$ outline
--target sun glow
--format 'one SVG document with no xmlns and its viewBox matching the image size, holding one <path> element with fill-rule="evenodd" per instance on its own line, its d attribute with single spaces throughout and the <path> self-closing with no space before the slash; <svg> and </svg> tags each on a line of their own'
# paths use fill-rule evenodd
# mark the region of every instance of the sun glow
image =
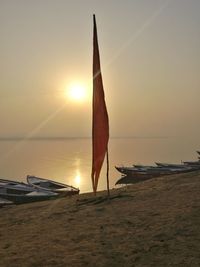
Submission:
<svg viewBox="0 0 200 267">
<path fill-rule="evenodd" d="M 81 176 L 78 170 L 75 177 L 74 176 L 74 181 L 77 187 L 80 187 L 81 181 Z"/>
<path fill-rule="evenodd" d="M 84 101 L 86 98 L 87 97 L 86 88 L 84 85 L 76 83 L 74 83 L 70 85 L 67 89 L 66 93 L 69 99 L 76 102 L 76 101 L 79 102 Z"/>
</svg>

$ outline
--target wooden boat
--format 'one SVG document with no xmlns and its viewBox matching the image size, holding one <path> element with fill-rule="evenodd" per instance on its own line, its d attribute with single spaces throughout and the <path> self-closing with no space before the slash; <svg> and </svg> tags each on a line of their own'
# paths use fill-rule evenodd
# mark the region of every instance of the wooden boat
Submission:
<svg viewBox="0 0 200 267">
<path fill-rule="evenodd" d="M 26 183 L 12 180 L 4 179 L 5 178 L 0 178 L 0 185 L 5 185 L 16 186 L 19 185 L 17 186 L 22 185 L 28 186 Z"/>
<path fill-rule="evenodd" d="M 134 165 L 130 167 L 120 166 L 115 166 L 115 167 L 123 176 L 122 178 L 118 180 L 116 184 L 121 184 L 125 183 L 125 184 L 138 182 L 156 177 L 158 177 L 168 175 L 177 174 L 195 171 L 200 169 L 200 156 L 198 161 L 192 161 L 184 162 L 181 164 L 162 163 L 156 162 L 156 166 L 149 166 L 138 164 L 139 165 L 134 164 Z M 200 150 L 196 152 L 200 155 Z"/>
<path fill-rule="evenodd" d="M 155 162 L 156 165 L 160 167 L 170 168 L 177 169 L 186 169 L 190 167 L 183 164 L 177 164 L 167 163 L 163 163 Z"/>
<path fill-rule="evenodd" d="M 0 198 L 13 202 L 15 204 L 22 204 L 31 202 L 42 201 L 57 198 L 58 194 L 51 192 L 47 192 L 40 190 L 38 190 L 26 184 L 18 182 L 11 181 L 11 183 L 9 180 L 1 179 L 0 182 Z"/>
<path fill-rule="evenodd" d="M 120 172 L 123 174 L 128 175 L 151 175 L 149 174 L 155 175 L 157 176 L 171 174 L 180 171 L 180 167 L 179 169 L 177 169 L 166 167 L 158 167 L 154 166 L 150 167 L 148 166 L 147 168 L 143 167 L 138 168 L 134 167 L 116 167 L 118 166 L 114 167 Z"/>
<path fill-rule="evenodd" d="M 193 165 L 175 164 L 155 163 L 159 166 L 148 166 L 140 165 L 139 167 L 136 165 L 133 166 L 135 167 L 120 167 L 116 166 L 116 169 L 121 173 L 124 175 L 136 177 L 136 176 L 143 177 L 147 176 L 156 177 L 167 175 L 176 174 L 194 171 L 200 169 L 200 164 L 199 166 Z"/>
<path fill-rule="evenodd" d="M 133 167 L 116 166 L 114 167 L 121 173 L 126 175 L 127 174 L 132 172 L 136 172 L 136 169 L 138 171 L 142 171 L 137 168 Z"/>
<path fill-rule="evenodd" d="M 35 188 L 44 190 L 50 192 L 54 192 L 60 195 L 64 196 L 68 196 L 72 195 L 79 194 L 79 189 L 69 185 L 64 184 L 51 180 L 34 176 L 28 175 L 27 176 L 27 180 L 28 184 Z"/>
<path fill-rule="evenodd" d="M 123 173 L 124 175 L 117 181 L 115 185 L 124 184 L 132 184 L 148 180 L 154 178 L 171 175 L 173 174 L 177 174 L 189 172 L 196 170 L 197 170 L 196 167 L 190 167 L 185 166 L 183 169 L 182 167 L 178 168 L 174 166 L 171 168 L 164 167 L 160 166 L 161 167 L 157 167 L 147 168 L 145 172 L 145 170 L 141 171 L 133 171 L 133 168 L 127 171 L 127 166 Z M 163 172 L 162 170 L 163 168 Z"/>
<path fill-rule="evenodd" d="M 32 190 L 34 189 L 27 184 L 22 182 L 11 180 L 0 178 L 0 187 L 2 187 L 11 188 L 16 189 L 14 188 L 19 189 L 17 188 L 21 189 L 25 189 L 30 192 L 34 191 Z"/>
</svg>

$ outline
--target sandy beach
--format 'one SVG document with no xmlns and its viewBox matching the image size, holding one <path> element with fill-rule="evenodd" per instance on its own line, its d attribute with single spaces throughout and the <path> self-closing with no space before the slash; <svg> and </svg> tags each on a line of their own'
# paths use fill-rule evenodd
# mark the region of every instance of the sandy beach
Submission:
<svg viewBox="0 0 200 267">
<path fill-rule="evenodd" d="M 111 190 L 111 197 L 109 201 L 105 197 L 107 192 L 98 192 L 96 199 L 92 193 L 60 199 L 14 206 L 5 206 L 0 209 L 0 267 L 13 267 L 70 266 L 76 267 L 83 266 L 189 266 L 200 266 L 200 255 L 199 251 L 200 243 L 200 172 L 194 172 L 185 174 L 157 178 L 122 188 Z"/>
</svg>

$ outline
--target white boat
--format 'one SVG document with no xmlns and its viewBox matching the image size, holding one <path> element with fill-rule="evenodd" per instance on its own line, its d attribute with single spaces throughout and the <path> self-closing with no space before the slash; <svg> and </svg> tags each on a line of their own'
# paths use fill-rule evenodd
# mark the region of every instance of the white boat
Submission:
<svg viewBox="0 0 200 267">
<path fill-rule="evenodd" d="M 47 200 L 57 198 L 59 194 L 52 192 L 47 192 L 43 190 L 36 189 L 27 184 L 3 179 L 0 179 L 0 198 L 4 199 L 5 200 L 13 202 L 15 204 L 22 204 L 32 202 Z"/>
<path fill-rule="evenodd" d="M 50 192 L 54 192 L 60 195 L 67 196 L 78 194 L 79 194 L 79 189 L 72 186 L 61 183 L 48 179 L 38 177 L 29 175 L 27 175 L 27 183 L 35 188 L 44 190 Z"/>
</svg>

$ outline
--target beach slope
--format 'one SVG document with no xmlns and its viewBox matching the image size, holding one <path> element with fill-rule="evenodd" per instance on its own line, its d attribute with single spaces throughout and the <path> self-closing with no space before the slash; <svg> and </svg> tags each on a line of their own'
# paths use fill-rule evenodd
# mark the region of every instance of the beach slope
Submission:
<svg viewBox="0 0 200 267">
<path fill-rule="evenodd" d="M 194 172 L 185 174 L 156 178 L 126 187 L 111 190 L 111 198 L 107 201 L 106 192 L 99 192 L 96 197 L 91 193 L 65 198 L 16 206 L 6 206 L 0 209 L 0 267 L 39 267 L 46 266 L 51 267 L 108 266 L 180 266 L 200 266 L 200 172 Z"/>
</svg>

